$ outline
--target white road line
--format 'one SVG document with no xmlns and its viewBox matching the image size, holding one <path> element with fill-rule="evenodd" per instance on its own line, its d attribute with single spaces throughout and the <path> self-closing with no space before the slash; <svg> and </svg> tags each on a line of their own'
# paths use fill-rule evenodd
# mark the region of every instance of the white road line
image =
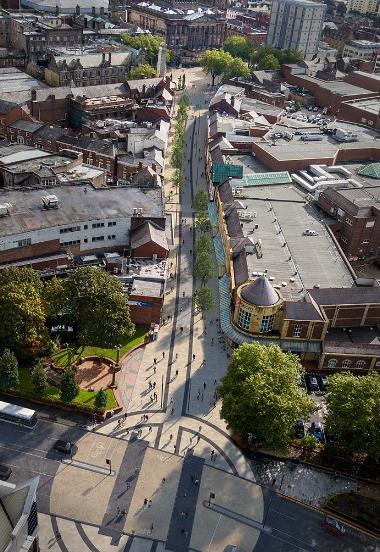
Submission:
<svg viewBox="0 0 380 552">
<path fill-rule="evenodd" d="M 222 516 L 220 513 L 218 521 L 215 527 L 208 547 L 210 549 L 215 535 L 221 520 Z"/>
<path fill-rule="evenodd" d="M 8 450 L 15 451 L 13 452 L 21 453 L 25 455 L 34 456 L 32 457 L 40 458 L 46 460 L 51 460 L 51 461 L 60 463 L 60 460 L 50 459 L 49 459 L 44 456 L 43 456 L 36 454 L 31 454 L 33 453 L 23 451 L 19 449 L 15 449 L 11 447 L 7 446 L 4 446 L 0 444 L 0 448 L 5 448 Z"/>
<path fill-rule="evenodd" d="M 296 518 L 289 516 L 288 515 L 276 510 L 271 508 L 270 511 L 282 515 L 282 516 L 292 520 L 292 521 L 296 521 Z"/>
<path fill-rule="evenodd" d="M 41 475 L 51 478 L 54 478 L 55 476 L 56 475 L 46 474 L 46 473 L 35 470 L 28 468 L 22 468 L 26 471 L 30 471 L 31 473 L 35 473 Z M 3 465 L 5 465 L 10 466 L 16 468 L 21 468 L 19 467 L 21 466 L 10 463 L 3 463 Z"/>
</svg>

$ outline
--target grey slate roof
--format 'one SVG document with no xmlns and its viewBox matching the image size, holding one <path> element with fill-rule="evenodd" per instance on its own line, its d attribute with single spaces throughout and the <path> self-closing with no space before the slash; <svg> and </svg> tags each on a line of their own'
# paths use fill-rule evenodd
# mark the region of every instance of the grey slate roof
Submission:
<svg viewBox="0 0 380 552">
<path fill-rule="evenodd" d="M 8 126 L 11 128 L 22 130 L 33 133 L 39 129 L 44 126 L 44 123 L 39 123 L 32 121 L 22 120 L 18 120 Z"/>
<path fill-rule="evenodd" d="M 304 301 L 294 302 L 286 302 L 286 309 L 285 318 L 295 320 L 323 320 L 323 318 L 317 307 L 311 303 Z"/>
<path fill-rule="evenodd" d="M 241 292 L 241 295 L 244 300 L 251 304 L 261 306 L 270 306 L 275 304 L 279 301 L 279 296 L 268 280 L 265 276 L 260 276 L 244 287 Z"/>
<path fill-rule="evenodd" d="M 375 304 L 380 303 L 380 287 L 355 287 L 351 288 L 332 288 L 314 289 L 308 290 L 309 293 L 318 305 L 322 305 L 326 306 L 331 305 L 341 305 L 364 304 Z"/>
</svg>

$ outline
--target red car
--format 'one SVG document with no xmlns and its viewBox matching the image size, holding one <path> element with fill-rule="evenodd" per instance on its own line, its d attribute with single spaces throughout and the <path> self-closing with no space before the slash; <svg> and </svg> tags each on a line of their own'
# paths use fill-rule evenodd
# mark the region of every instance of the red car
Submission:
<svg viewBox="0 0 380 552">
<path fill-rule="evenodd" d="M 343 536 L 345 533 L 345 528 L 336 520 L 330 517 L 326 516 L 321 522 L 321 525 L 329 532 L 335 535 L 339 536 Z"/>
</svg>

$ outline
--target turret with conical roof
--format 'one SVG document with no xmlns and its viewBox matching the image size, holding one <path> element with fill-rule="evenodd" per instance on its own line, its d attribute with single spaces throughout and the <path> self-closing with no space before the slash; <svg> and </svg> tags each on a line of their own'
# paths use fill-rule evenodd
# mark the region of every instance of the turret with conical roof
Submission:
<svg viewBox="0 0 380 552">
<path fill-rule="evenodd" d="M 234 324 L 241 329 L 249 333 L 258 334 L 268 333 L 279 328 L 280 322 L 281 314 L 284 301 L 278 291 L 276 291 L 266 276 L 259 276 L 255 280 L 244 283 L 237 290 L 237 295 L 236 306 L 233 317 Z"/>
</svg>

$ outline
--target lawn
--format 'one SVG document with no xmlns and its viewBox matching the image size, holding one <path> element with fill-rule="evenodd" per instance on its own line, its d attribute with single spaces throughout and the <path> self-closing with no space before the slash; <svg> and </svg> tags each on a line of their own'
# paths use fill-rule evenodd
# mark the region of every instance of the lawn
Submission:
<svg viewBox="0 0 380 552">
<path fill-rule="evenodd" d="M 117 350 L 114 348 L 103 348 L 88 346 L 78 348 L 72 358 L 72 362 L 75 362 L 79 357 L 98 356 L 104 356 L 116 361 L 117 357 Z M 147 333 L 147 328 L 144 326 L 137 326 L 135 333 L 132 337 L 127 339 L 123 342 L 121 342 L 120 357 L 121 358 L 134 347 L 144 342 L 144 340 Z M 68 363 L 68 353 L 69 351 L 66 347 L 51 355 L 51 360 L 55 365 L 65 367 Z"/>
<path fill-rule="evenodd" d="M 27 369 L 23 369 L 19 368 L 19 378 L 20 384 L 18 390 L 22 395 L 37 399 L 42 399 L 45 397 L 40 397 L 34 394 L 30 371 Z M 83 406 L 94 409 L 94 403 L 96 392 L 80 389 L 78 396 L 72 402 L 78 406 Z M 58 388 L 49 384 L 45 398 L 53 402 L 60 402 L 60 392 Z M 105 389 L 105 393 L 107 398 L 106 410 L 118 407 L 118 405 L 111 389 Z"/>
</svg>

